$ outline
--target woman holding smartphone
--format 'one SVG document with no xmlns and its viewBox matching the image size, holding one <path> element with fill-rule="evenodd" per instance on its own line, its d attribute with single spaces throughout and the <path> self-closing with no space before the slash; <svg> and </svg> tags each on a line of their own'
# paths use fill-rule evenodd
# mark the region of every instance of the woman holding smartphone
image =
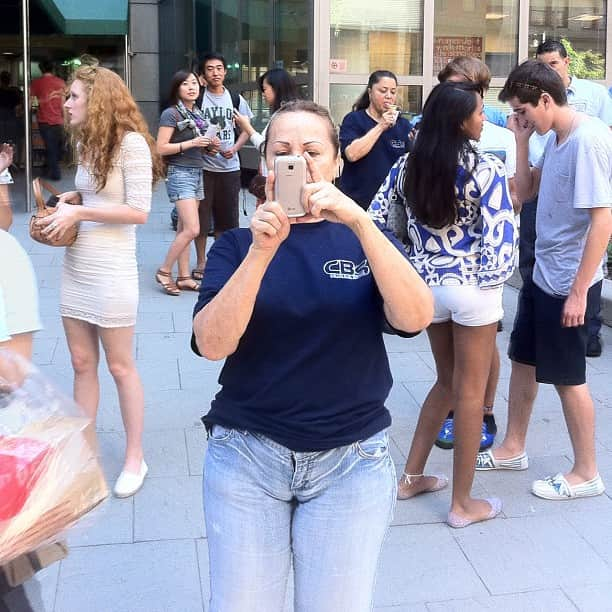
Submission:
<svg viewBox="0 0 612 612">
<path fill-rule="evenodd" d="M 502 510 L 498 498 L 476 499 L 471 497 L 476 457 L 480 444 L 483 403 L 487 377 L 494 351 L 497 322 L 503 317 L 502 298 L 503 284 L 513 273 L 517 232 L 504 164 L 497 156 L 478 153 L 471 141 L 479 141 L 484 121 L 482 90 L 478 84 L 469 82 L 446 82 L 434 87 L 425 104 L 419 134 L 411 153 L 403 157 L 394 165 L 368 210 L 374 219 L 388 224 L 407 245 L 410 258 L 419 273 L 432 289 L 435 305 L 433 322 L 427 330 L 436 365 L 437 379 L 423 404 L 403 475 L 400 479 L 398 497 L 404 499 L 443 488 L 448 482 L 447 477 L 424 474 L 425 465 L 450 404 L 454 407 L 455 433 L 452 500 L 447 523 L 456 528 L 493 518 Z"/>
<path fill-rule="evenodd" d="M 340 144 L 344 165 L 340 181 L 340 189 L 366 209 L 392 166 L 398 158 L 408 151 L 410 143 L 409 136 L 411 129 L 409 121 L 401 117 L 397 109 L 397 78 L 391 71 L 377 70 L 370 75 L 366 89 L 354 105 L 352 111 L 344 117 L 340 130 Z"/>
<path fill-rule="evenodd" d="M 430 291 L 406 259 L 401 245 L 388 233 L 381 232 L 364 210 L 332 185 L 338 166 L 339 143 L 328 111 L 310 101 L 292 101 L 278 110 L 269 125 L 263 150 L 270 173 L 266 185 L 268 200 L 255 211 L 249 228 L 226 231 L 213 245 L 194 317 L 192 347 L 208 359 L 227 359 L 220 378 L 222 386 L 204 420 L 210 435 L 204 470 L 204 499 L 210 561 L 211 611 L 282 612 L 290 566 L 294 566 L 295 608 L 299 610 L 367 612 L 371 609 L 377 562 L 393 510 L 396 486 L 386 430 L 391 420 L 384 404 L 392 382 L 382 334 L 385 321 L 400 333 L 414 334 L 428 325 L 433 310 Z M 275 201 L 274 159 L 297 154 L 307 161 L 309 182 L 302 186 L 303 217 L 288 219 L 283 201 Z M 359 372 L 358 378 L 345 376 L 346 371 Z"/>
<path fill-rule="evenodd" d="M 174 74 L 171 83 L 169 97 L 171 105 L 162 112 L 157 138 L 157 152 L 164 157 L 167 164 L 167 172 L 166 185 L 169 199 L 176 207 L 178 214 L 177 232 L 164 261 L 157 271 L 155 277 L 165 293 L 174 296 L 180 295 L 181 290 L 199 291 L 200 283 L 193 279 L 189 271 L 190 244 L 200 231 L 198 211 L 199 201 L 204 198 L 203 170 L 203 152 L 213 143 L 213 139 L 205 135 L 208 123 L 196 103 L 200 89 L 199 79 L 192 71 L 180 70 Z M 178 262 L 178 274 L 175 282 L 172 275 L 173 266 Z"/>
</svg>

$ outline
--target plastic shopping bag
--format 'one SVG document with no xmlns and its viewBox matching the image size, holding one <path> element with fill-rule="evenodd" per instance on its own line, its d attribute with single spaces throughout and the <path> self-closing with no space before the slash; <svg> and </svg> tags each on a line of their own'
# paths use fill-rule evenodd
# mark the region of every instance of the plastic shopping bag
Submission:
<svg viewBox="0 0 612 612">
<path fill-rule="evenodd" d="M 55 539 L 69 526 L 108 497 L 108 489 L 92 443 L 93 424 L 72 401 L 56 389 L 32 364 L 5 350 L 0 350 L 0 565 Z"/>
</svg>

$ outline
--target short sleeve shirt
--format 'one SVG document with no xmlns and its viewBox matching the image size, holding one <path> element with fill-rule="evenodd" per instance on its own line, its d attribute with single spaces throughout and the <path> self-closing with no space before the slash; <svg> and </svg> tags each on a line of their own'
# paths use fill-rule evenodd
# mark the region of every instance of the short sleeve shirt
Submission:
<svg viewBox="0 0 612 612">
<path fill-rule="evenodd" d="M 177 127 L 183 119 L 177 108 L 174 106 L 166 109 L 162 112 L 159 123 L 160 127 L 170 127 L 174 130 L 170 139 L 169 143 L 183 143 L 194 138 L 198 135 L 192 127 L 185 127 L 182 131 Z M 198 147 L 194 147 L 186 149 L 181 153 L 172 155 L 164 156 L 165 161 L 170 165 L 174 165 L 186 167 L 202 168 L 204 165 L 202 150 Z"/>
<path fill-rule="evenodd" d="M 508 179 L 513 178 L 516 173 L 516 140 L 512 131 L 504 127 L 501 127 L 488 120 L 484 122 L 481 137 L 479 141 L 474 144 L 480 153 L 488 153 L 496 155 L 504 163 L 506 170 L 506 175 Z"/>
<path fill-rule="evenodd" d="M 204 88 L 202 99 L 201 108 L 207 122 L 216 124 L 219 128 L 218 136 L 221 141 L 221 150 L 227 150 L 235 144 L 234 122 L 233 117 L 234 109 L 231 94 L 226 88 L 222 94 L 213 94 Z M 213 172 L 230 172 L 240 170 L 240 162 L 237 152 L 228 160 L 219 153 L 213 156 L 204 155 L 204 169 Z M 252 119 L 253 114 L 246 100 L 240 95 L 238 112 Z"/>
<path fill-rule="evenodd" d="M 344 158 L 344 166 L 340 182 L 341 190 L 366 209 L 394 163 L 409 150 L 409 135 L 411 128 L 409 121 L 399 116 L 395 125 L 382 133 L 368 154 L 354 162 L 347 160 L 344 154 L 347 147 L 355 140 L 364 136 L 378 123 L 363 110 L 350 112 L 343 120 L 340 130 L 340 138 L 341 152 Z"/>
<path fill-rule="evenodd" d="M 5 314 L 5 324 L 8 336 L 24 333 L 29 333 L 42 329 L 38 305 L 38 293 L 35 275 L 29 257 L 15 238 L 7 232 L 0 230 L 0 251 L 4 261 L 11 261 L 10 265 L 0 265 L 0 288 L 2 289 L 3 303 Z"/>
<path fill-rule="evenodd" d="M 581 261 L 591 220 L 589 209 L 602 207 L 610 208 L 612 204 L 612 133 L 600 119 L 582 116 L 582 121 L 562 144 L 558 145 L 554 137 L 548 141 L 543 157 L 536 166 L 542 169 L 536 220 L 535 266 L 532 280 L 549 295 L 568 296 Z M 602 270 L 599 266 L 591 285 L 601 280 L 603 276 Z"/>
</svg>

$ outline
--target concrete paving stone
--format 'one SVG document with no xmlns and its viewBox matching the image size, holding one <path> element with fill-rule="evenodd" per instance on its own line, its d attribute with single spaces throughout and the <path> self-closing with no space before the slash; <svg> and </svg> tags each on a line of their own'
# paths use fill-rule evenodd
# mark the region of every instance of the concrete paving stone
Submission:
<svg viewBox="0 0 612 612">
<path fill-rule="evenodd" d="M 67 540 L 70 548 L 76 547 L 115 544 L 129 544 L 133 542 L 133 498 L 119 499 L 112 496 L 95 509 L 83 517 L 67 534 Z"/>
<path fill-rule="evenodd" d="M 612 500 L 604 496 L 600 499 L 608 499 L 605 509 L 601 510 L 597 509 L 587 508 L 579 512 L 569 513 L 564 517 L 574 528 L 593 548 L 611 567 L 612 565 Z"/>
<path fill-rule="evenodd" d="M 197 394 L 190 390 L 165 390 L 153 392 L 145 386 L 145 431 L 151 431 L 173 429 L 180 429 L 199 425 L 201 416 L 208 411 L 212 397 L 201 393 Z M 97 422 L 97 429 L 101 431 L 123 431 L 123 427 L 117 397 L 109 398 L 108 404 L 102 407 L 99 412 Z"/>
<path fill-rule="evenodd" d="M 185 476 L 169 478 L 149 478 L 134 500 L 134 541 L 182 539 L 180 538 L 200 538 L 205 537 L 205 528 L 202 495 L 202 476 Z"/>
<path fill-rule="evenodd" d="M 603 584 L 582 586 L 565 586 L 564 590 L 568 597 L 580 612 L 612 612 L 612 600 L 610 596 L 612 589 L 612 582 L 608 582 Z"/>
<path fill-rule="evenodd" d="M 180 388 L 185 390 L 189 389 L 193 390 L 197 390 L 204 393 L 209 397 L 213 397 L 221 388 L 218 382 L 219 377 L 222 366 L 221 362 L 212 362 L 202 358 L 197 358 L 197 361 L 187 357 L 183 357 L 178 359 L 180 382 Z"/>
<path fill-rule="evenodd" d="M 453 593 L 456 598 L 466 598 L 488 594 L 473 568 L 462 552 L 446 526 L 442 525 L 392 526 L 384 543 L 375 594 L 375 605 L 380 607 L 419 604 L 441 597 L 446 593 Z"/>
<path fill-rule="evenodd" d="M 138 313 L 142 313 L 155 312 L 153 313 L 163 312 L 188 311 L 191 303 L 187 298 L 184 293 L 179 296 L 169 296 L 163 293 L 157 284 L 156 291 L 151 291 L 151 294 L 146 296 L 146 299 L 140 299 L 138 307 Z M 150 277 L 153 279 L 155 271 L 154 269 Z"/>
<path fill-rule="evenodd" d="M 408 605 L 390 606 L 385 606 L 383 607 L 377 606 L 373 608 L 373 612 L 427 612 L 427 607 L 423 604 L 413 604 Z"/>
<path fill-rule="evenodd" d="M 612 580 L 612 568 L 593 549 L 563 516 L 548 513 L 524 518 L 511 518 L 503 520 L 494 520 L 467 529 L 463 532 L 456 532 L 455 539 L 491 594 L 496 595 L 509 594 L 517 592 L 601 583 Z M 494 557 L 482 552 L 490 549 L 491 542 L 495 542 Z"/>
<path fill-rule="evenodd" d="M 393 378 L 395 382 L 405 382 L 409 383 L 415 381 L 431 381 L 435 380 L 435 371 L 421 359 L 419 352 L 410 352 L 401 354 L 391 354 L 388 359 L 393 372 Z"/>
<path fill-rule="evenodd" d="M 52 363 L 54 353 L 58 343 L 58 339 L 51 337 L 42 337 L 34 336 L 33 351 L 32 361 L 35 363 L 40 365 Z"/>
<path fill-rule="evenodd" d="M 608 406 L 612 405 L 612 385 L 610 385 L 610 370 L 606 373 L 599 373 L 595 375 L 587 376 L 587 383 L 593 397 Z M 612 350 L 612 345 L 608 350 Z"/>
<path fill-rule="evenodd" d="M 416 421 L 416 417 L 418 417 L 420 406 L 414 399 L 408 388 L 413 383 L 403 383 L 395 380 L 389 394 L 384 404 L 390 412 L 394 421 L 408 419 Z"/>
<path fill-rule="evenodd" d="M 51 612 L 54 610 L 59 580 L 59 574 L 61 562 L 57 562 L 38 572 L 34 578 L 25 583 L 24 587 L 33 612 Z M 21 612 L 21 608 L 15 606 L 15 612 Z M 9 598 L 8 604 L 11 603 Z"/>
<path fill-rule="evenodd" d="M 72 397 L 73 387 L 73 372 L 71 367 L 64 364 L 36 364 L 41 373 L 59 389 L 64 394 L 68 397 Z"/>
<path fill-rule="evenodd" d="M 173 317 L 171 312 L 139 312 L 137 317 L 136 328 L 137 333 L 172 333 L 175 331 L 174 326 Z"/>
<path fill-rule="evenodd" d="M 193 539 L 174 541 L 144 542 L 127 545 L 92 546 L 72 549 L 70 556 L 62 562 L 57 599 L 54 612 L 167 612 L 171 611 L 190 612 L 202 612 L 203 608 L 197 562 L 196 547 Z"/>
<path fill-rule="evenodd" d="M 194 476 L 203 474 L 203 463 L 207 445 L 206 433 L 204 427 L 195 427 L 191 428 L 186 428 L 184 431 L 186 441 L 189 470 L 189 474 Z"/>
<path fill-rule="evenodd" d="M 193 313 L 193 309 L 191 308 L 189 309 L 175 309 L 172 313 L 174 327 L 174 331 L 177 332 L 187 333 L 191 334 L 192 330 Z"/>
<path fill-rule="evenodd" d="M 168 429 L 167 430 L 145 431 L 143 435 L 143 446 L 150 477 L 162 477 L 185 476 L 189 475 L 187 452 L 184 429 Z"/>
<path fill-rule="evenodd" d="M 158 355 L 163 355 L 168 358 L 175 358 L 192 354 L 190 346 L 191 333 L 173 333 L 169 334 L 149 333 L 145 334 L 137 334 L 137 359 L 145 359 L 149 356 Z"/>
<path fill-rule="evenodd" d="M 513 593 L 509 595 L 482 597 L 459 600 L 451 600 L 432 603 L 428 602 L 426 606 L 429 612 L 475 612 L 484 611 L 507 612 L 563 612 L 575 612 L 576 608 L 560 588 L 535 591 L 518 593 Z"/>
</svg>

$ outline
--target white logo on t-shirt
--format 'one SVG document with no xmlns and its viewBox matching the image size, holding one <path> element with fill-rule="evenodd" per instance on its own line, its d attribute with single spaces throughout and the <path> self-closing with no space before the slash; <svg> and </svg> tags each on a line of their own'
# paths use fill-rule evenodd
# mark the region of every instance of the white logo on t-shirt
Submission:
<svg viewBox="0 0 612 612">
<path fill-rule="evenodd" d="M 330 260 L 325 263 L 323 269 L 326 274 L 331 278 L 356 280 L 371 273 L 367 259 L 365 259 L 360 263 L 357 264 L 348 260 L 342 260 Z"/>
</svg>

